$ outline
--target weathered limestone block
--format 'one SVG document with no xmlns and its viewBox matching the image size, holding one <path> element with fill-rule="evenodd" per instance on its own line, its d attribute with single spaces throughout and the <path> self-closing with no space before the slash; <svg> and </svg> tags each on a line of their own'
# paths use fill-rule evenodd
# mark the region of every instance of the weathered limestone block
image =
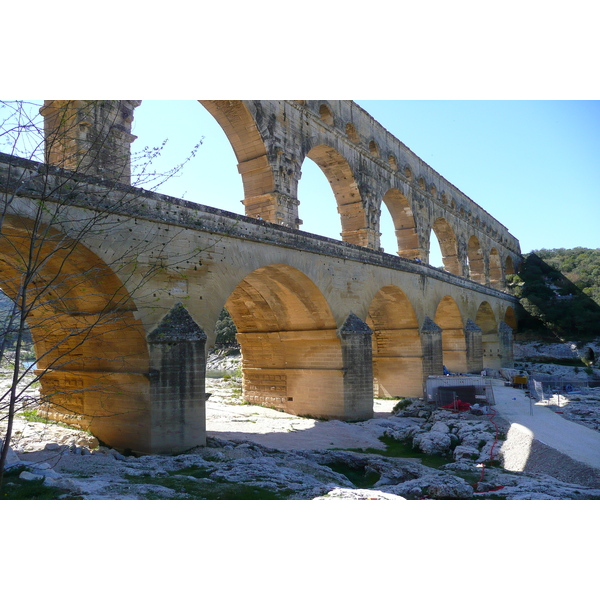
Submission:
<svg viewBox="0 0 600 600">
<path fill-rule="evenodd" d="M 136 138 L 131 132 L 134 110 L 142 102 L 135 100 L 46 100 L 40 112 L 44 118 L 44 125 L 46 145 L 46 163 L 87 174 L 112 179 L 128 185 L 131 183 L 130 145 Z"/>
<path fill-rule="evenodd" d="M 243 386 L 244 400 L 251 403 L 276 408 L 292 414 L 344 419 L 345 412 L 340 341 L 335 330 L 317 330 L 237 333 L 237 338 L 242 347 L 243 363 Z"/>
</svg>

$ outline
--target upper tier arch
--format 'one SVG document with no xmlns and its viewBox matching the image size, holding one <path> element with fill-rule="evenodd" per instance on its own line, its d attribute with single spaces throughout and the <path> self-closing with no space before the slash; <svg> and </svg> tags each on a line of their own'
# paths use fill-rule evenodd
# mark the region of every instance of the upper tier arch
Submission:
<svg viewBox="0 0 600 600">
<path fill-rule="evenodd" d="M 456 250 L 448 255 L 447 270 L 487 285 L 504 288 L 506 274 L 517 269 L 521 259 L 519 242 L 503 225 L 423 161 L 354 102 L 341 100 L 199 100 L 222 127 L 234 150 L 243 182 L 246 215 L 295 229 L 299 229 L 298 188 L 302 163 L 308 156 L 325 167 L 342 214 L 344 241 L 375 250 L 380 248 L 380 216 L 382 210 L 389 210 L 396 225 L 400 255 L 407 258 L 425 260 L 428 254 L 430 232 L 435 224 L 447 224 L 445 229 L 454 233 Z M 120 125 L 119 136 L 130 126 L 134 109 L 139 101 L 110 101 L 114 103 L 126 102 L 128 118 Z M 337 175 L 329 176 L 342 164 L 347 190 L 341 193 Z M 45 114 L 50 120 L 58 103 L 70 101 L 46 101 Z M 399 202 L 408 220 L 397 225 Z M 120 163 L 127 148 L 126 140 L 118 146 Z M 397 190 L 392 197 L 389 190 Z"/>
</svg>

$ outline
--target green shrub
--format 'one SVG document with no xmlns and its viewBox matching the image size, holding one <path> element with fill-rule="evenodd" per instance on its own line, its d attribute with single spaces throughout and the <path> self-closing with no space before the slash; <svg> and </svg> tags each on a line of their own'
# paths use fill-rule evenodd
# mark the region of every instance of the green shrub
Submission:
<svg viewBox="0 0 600 600">
<path fill-rule="evenodd" d="M 398 412 L 407 408 L 413 403 L 412 399 L 403 398 L 394 406 L 392 410 L 392 414 L 396 414 Z"/>
</svg>

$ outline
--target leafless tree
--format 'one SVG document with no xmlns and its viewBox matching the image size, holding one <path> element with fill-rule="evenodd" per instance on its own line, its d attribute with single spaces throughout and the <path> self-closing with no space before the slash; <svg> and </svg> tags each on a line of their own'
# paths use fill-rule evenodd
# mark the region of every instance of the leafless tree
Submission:
<svg viewBox="0 0 600 600">
<path fill-rule="evenodd" d="M 121 164 L 110 159 L 114 143 L 114 128 L 128 108 L 109 106 L 101 101 L 67 102 L 49 107 L 22 101 L 0 102 L 0 149 L 4 154 L 5 173 L 0 191 L 0 287 L 12 301 L 0 326 L 0 364 L 9 365 L 10 388 L 0 395 L 0 420 L 7 420 L 0 459 L 0 487 L 12 435 L 15 413 L 38 402 L 32 391 L 50 370 L 78 370 L 83 362 L 99 359 L 77 352 L 93 339 L 131 326 L 125 315 L 130 308 L 132 290 L 137 291 L 136 305 L 146 300 L 141 294 L 145 283 L 163 267 L 164 244 L 152 239 L 137 240 L 108 260 L 99 258 L 87 249 L 85 242 L 91 239 L 108 240 L 123 233 L 122 214 L 140 214 L 130 187 L 122 184 L 131 178 L 133 185 L 153 190 L 178 173 L 195 156 L 201 141 L 191 150 L 185 160 L 166 172 L 156 172 L 152 164 L 163 150 L 164 144 L 144 150 Z M 65 391 L 45 386 L 41 404 L 66 412 Z M 155 256 L 154 266 L 137 267 L 141 253 Z M 108 127 L 90 127 L 90 122 L 103 112 Z M 26 344 L 30 331 L 37 351 L 32 362 Z M 101 288 L 97 282 L 109 280 L 111 284 Z M 79 269 L 83 256 L 85 260 L 85 273 Z M 92 203 L 89 191 L 92 187 L 94 191 Z M 46 110 L 45 121 L 39 114 Z"/>
</svg>

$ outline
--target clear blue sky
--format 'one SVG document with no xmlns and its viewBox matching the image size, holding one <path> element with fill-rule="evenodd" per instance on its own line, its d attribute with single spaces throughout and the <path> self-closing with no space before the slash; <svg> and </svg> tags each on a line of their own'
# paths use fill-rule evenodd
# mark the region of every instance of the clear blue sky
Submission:
<svg viewBox="0 0 600 600">
<path fill-rule="evenodd" d="M 369 100 L 357 102 L 387 129 L 439 173 L 506 226 L 520 241 L 523 253 L 542 248 L 600 247 L 600 101 L 421 101 Z M 167 182 L 159 191 L 196 202 L 243 214 L 243 190 L 234 155 L 226 136 L 208 112 L 196 101 L 145 101 L 135 112 L 134 133 L 138 138 L 133 146 L 134 152 L 144 146 L 154 146 L 169 138 L 162 169 L 181 161 L 199 138 L 205 138 L 196 158 L 187 166 L 183 175 Z M 299 187 L 300 213 L 304 230 L 339 239 L 340 226 L 333 196 L 324 175 L 311 160 L 306 158 Z M 392 225 L 384 207 L 382 214 L 382 244 L 388 252 L 393 251 Z"/>
</svg>

